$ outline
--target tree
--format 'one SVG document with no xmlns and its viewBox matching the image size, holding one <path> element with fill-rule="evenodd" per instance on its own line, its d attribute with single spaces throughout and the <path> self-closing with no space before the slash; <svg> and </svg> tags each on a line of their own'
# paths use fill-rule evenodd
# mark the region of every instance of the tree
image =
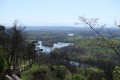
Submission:
<svg viewBox="0 0 120 80">
<path fill-rule="evenodd" d="M 36 53 L 37 51 L 35 49 L 38 42 L 36 41 L 32 41 L 28 43 L 27 44 L 26 48 L 27 54 L 26 55 L 29 61 L 31 60 L 35 61 Z"/>
<path fill-rule="evenodd" d="M 100 33 L 100 32 L 93 28 L 96 27 L 103 27 L 101 28 L 105 27 L 105 25 L 99 26 L 101 25 L 97 25 L 98 19 L 99 18 L 86 18 L 83 16 L 84 17 L 80 16 L 80 20 L 79 18 L 80 22 L 83 22 L 79 24 L 84 24 L 88 26 L 94 31 L 106 42 L 109 47 L 115 51 L 115 52 L 119 57 L 120 59 L 120 54 L 117 50 L 113 45 L 109 43 L 110 42 L 106 40 Z"/>
<path fill-rule="evenodd" d="M 15 70 L 15 69 L 19 62 L 18 63 L 20 53 L 24 53 L 25 46 L 24 48 L 24 46 L 26 43 L 27 36 L 24 30 L 24 28 L 20 27 L 17 26 L 17 23 L 16 20 L 13 26 L 14 27 L 8 28 L 7 29 L 3 26 L 0 26 L 0 46 L 4 53 L 5 53 L 5 57 L 8 65 L 8 69 L 10 69 L 10 66 L 13 66 L 14 70 Z"/>
<path fill-rule="evenodd" d="M 24 28 L 19 27 L 18 28 L 17 23 L 16 21 L 11 29 L 10 27 L 7 31 L 8 36 L 9 34 L 9 43 L 8 41 L 9 45 L 9 52 L 8 56 L 9 62 L 9 68 L 12 64 L 14 68 L 15 71 L 15 66 L 17 66 L 19 57 L 17 57 L 21 54 L 19 53 L 23 53 L 24 49 L 24 46 L 26 42 L 26 37 L 27 37 L 24 31 Z"/>
</svg>

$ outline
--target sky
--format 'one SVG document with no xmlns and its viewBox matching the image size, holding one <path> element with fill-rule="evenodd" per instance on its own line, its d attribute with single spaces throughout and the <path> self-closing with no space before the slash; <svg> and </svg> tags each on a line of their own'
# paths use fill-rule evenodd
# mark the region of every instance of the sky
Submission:
<svg viewBox="0 0 120 80">
<path fill-rule="evenodd" d="M 74 26 L 76 22 L 79 22 L 79 16 L 84 16 L 88 18 L 99 18 L 99 22 L 101 23 L 108 24 L 114 24 L 114 20 L 120 21 L 120 5 L 120 0 L 0 0 L 0 24 L 5 25 L 12 25 L 15 20 L 16 20 L 21 24 L 27 26 L 62 26 L 60 25 L 67 26 Z"/>
</svg>

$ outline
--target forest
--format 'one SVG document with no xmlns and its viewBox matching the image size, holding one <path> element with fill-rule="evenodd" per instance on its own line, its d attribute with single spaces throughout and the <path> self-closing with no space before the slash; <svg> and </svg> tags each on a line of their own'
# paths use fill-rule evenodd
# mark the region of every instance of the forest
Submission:
<svg viewBox="0 0 120 80">
<path fill-rule="evenodd" d="M 52 27 L 49 29 L 44 28 L 39 30 L 25 30 L 25 27 L 18 26 L 16 22 L 14 23 L 13 27 L 9 27 L 9 28 L 2 25 L 0 25 L 0 80 L 120 80 L 120 29 L 118 25 L 116 23 L 117 28 L 105 28 L 104 25 L 98 28 L 95 27 L 97 23 L 97 19 L 87 19 L 83 17 L 81 17 L 81 21 L 86 25 L 89 27 L 83 28 L 77 28 L 71 29 L 67 27 L 62 28 L 58 30 L 58 28 Z M 38 41 L 42 41 L 43 42 L 42 46 L 52 47 L 54 43 L 61 42 L 69 43 L 73 43 L 75 45 L 64 46 L 66 47 L 57 48 L 53 49 L 50 53 L 41 52 L 44 51 L 40 48 L 36 50 L 36 46 L 40 45 Z M 69 35 L 69 34 L 73 34 L 74 35 Z"/>
</svg>

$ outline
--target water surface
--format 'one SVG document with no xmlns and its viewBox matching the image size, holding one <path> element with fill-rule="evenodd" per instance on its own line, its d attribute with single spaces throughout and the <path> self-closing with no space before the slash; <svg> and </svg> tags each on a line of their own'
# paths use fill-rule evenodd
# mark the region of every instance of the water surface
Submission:
<svg viewBox="0 0 120 80">
<path fill-rule="evenodd" d="M 38 43 L 41 45 L 36 46 L 39 48 L 44 50 L 41 52 L 49 53 L 55 49 L 56 48 L 60 48 L 65 47 L 71 45 L 73 45 L 73 43 L 67 43 L 61 42 L 55 43 L 54 42 L 53 47 L 49 47 L 45 46 L 42 45 L 42 41 L 38 41 Z"/>
</svg>

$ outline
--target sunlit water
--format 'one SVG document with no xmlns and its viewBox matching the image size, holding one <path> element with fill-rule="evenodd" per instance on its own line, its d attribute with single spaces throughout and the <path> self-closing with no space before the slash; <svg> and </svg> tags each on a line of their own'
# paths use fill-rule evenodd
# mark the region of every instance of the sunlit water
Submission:
<svg viewBox="0 0 120 80">
<path fill-rule="evenodd" d="M 66 46 L 73 45 L 73 43 L 67 43 L 61 42 L 55 43 L 54 42 L 53 47 L 49 47 L 45 46 L 42 45 L 42 41 L 38 41 L 39 45 L 37 47 L 41 49 L 43 49 L 43 51 L 41 52 L 49 53 L 55 49 L 55 48 L 59 48 L 66 47 Z"/>
</svg>

